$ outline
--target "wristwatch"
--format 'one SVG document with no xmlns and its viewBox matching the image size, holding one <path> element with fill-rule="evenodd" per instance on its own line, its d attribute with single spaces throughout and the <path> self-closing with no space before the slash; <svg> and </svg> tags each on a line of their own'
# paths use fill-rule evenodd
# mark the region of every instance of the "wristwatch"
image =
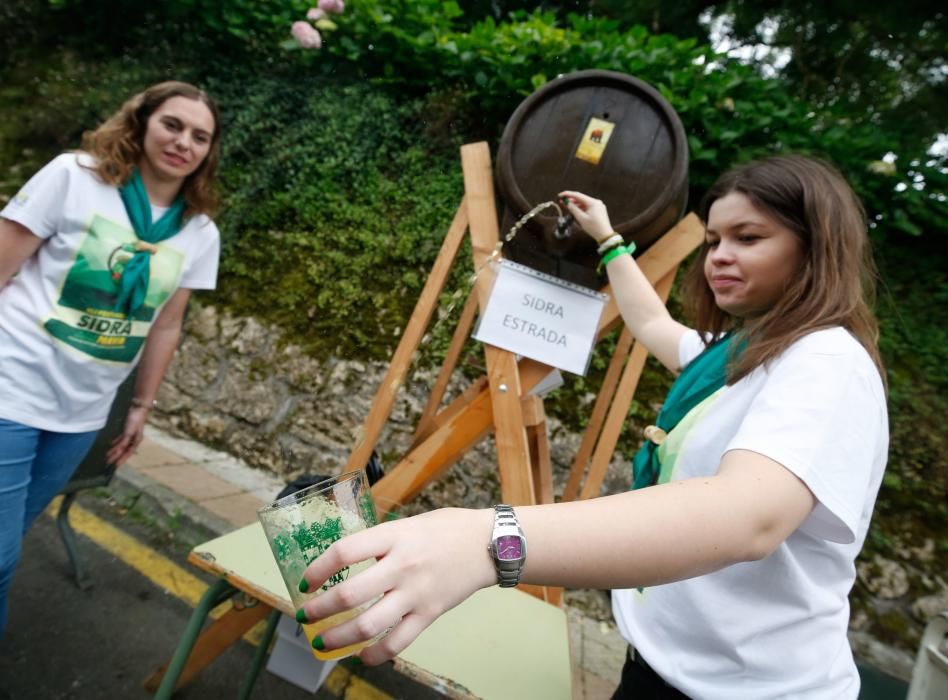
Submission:
<svg viewBox="0 0 948 700">
<path fill-rule="evenodd" d="M 500 587 L 515 587 L 519 582 L 526 556 L 526 541 L 512 506 L 504 504 L 495 505 L 494 523 L 490 543 L 488 550 L 493 560 Z"/>
</svg>

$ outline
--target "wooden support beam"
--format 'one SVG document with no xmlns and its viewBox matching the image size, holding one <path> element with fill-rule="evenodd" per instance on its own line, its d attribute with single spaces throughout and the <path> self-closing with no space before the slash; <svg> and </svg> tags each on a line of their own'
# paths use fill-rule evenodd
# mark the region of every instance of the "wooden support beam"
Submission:
<svg viewBox="0 0 948 700">
<path fill-rule="evenodd" d="M 534 395 L 523 396 L 521 401 L 530 454 L 532 478 L 535 490 L 535 503 L 554 503 L 552 476 L 552 465 L 550 454 L 545 412 L 542 399 Z"/>
<path fill-rule="evenodd" d="M 346 471 L 360 470 L 365 467 L 377 442 L 385 423 L 389 418 L 397 392 L 403 383 L 415 353 L 437 305 L 438 298 L 447 280 L 468 226 L 466 201 L 462 200 L 440 250 L 438 256 L 387 370 L 386 374 L 377 392 L 368 415 L 348 461 Z"/>
<path fill-rule="evenodd" d="M 580 494 L 581 499 L 597 497 L 623 427 L 647 356 L 647 349 L 637 340 L 633 345 L 632 350 L 621 379 L 590 464 L 589 473 Z M 656 286 L 656 291 L 664 302 L 668 298 L 677 270 L 677 265 Z"/>
<path fill-rule="evenodd" d="M 513 505 L 534 504 L 535 499 L 530 466 L 530 453 L 519 399 L 523 394 L 515 355 L 511 352 L 484 344 L 488 381 L 493 412 L 495 442 L 501 486 L 504 501 Z M 485 308 L 489 296 L 492 273 L 484 264 L 496 247 L 499 237 L 493 180 L 489 149 L 485 142 L 462 145 L 461 154 L 469 226 L 474 254 L 474 264 L 478 274 L 476 290 L 481 309 Z"/>
<path fill-rule="evenodd" d="M 478 302 L 476 294 L 472 290 L 469 294 L 457 325 L 441 368 L 431 391 L 427 404 L 417 424 L 411 447 L 413 448 L 432 432 L 435 426 L 434 418 L 443 399 L 447 386 L 456 367 L 461 353 L 470 333 L 478 308 Z"/>
<path fill-rule="evenodd" d="M 570 474 L 562 495 L 561 501 L 571 501 L 576 499 L 593 451 L 601 433 L 607 411 L 614 397 L 621 371 L 627 360 L 633 341 L 629 328 L 623 327 L 616 345 L 611 361 L 601 385 L 590 419 L 584 432 L 582 442 L 572 465 Z"/>
<path fill-rule="evenodd" d="M 199 636 L 175 685 L 176 690 L 184 686 L 239 639 L 256 624 L 267 617 L 273 608 L 262 602 L 250 607 L 238 608 L 234 607 L 214 622 Z M 170 663 L 169 661 L 149 676 L 144 683 L 145 689 L 152 693 L 158 689 Z"/>
<path fill-rule="evenodd" d="M 486 378 L 482 378 L 435 417 L 437 428 L 420 444 L 412 450 L 381 479 L 372 486 L 373 495 L 384 503 L 404 503 L 415 497 L 425 486 L 444 472 L 488 433 L 495 421 L 489 392 L 486 387 Z M 524 357 L 519 364 L 522 392 L 528 392 L 542 380 L 553 369 L 548 366 Z"/>
</svg>

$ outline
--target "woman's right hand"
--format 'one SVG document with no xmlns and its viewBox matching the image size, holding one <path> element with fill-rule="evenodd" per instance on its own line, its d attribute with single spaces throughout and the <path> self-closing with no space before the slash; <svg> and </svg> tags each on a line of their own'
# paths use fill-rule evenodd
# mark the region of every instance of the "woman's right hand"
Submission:
<svg viewBox="0 0 948 700">
<path fill-rule="evenodd" d="M 337 649 L 370 639 L 391 628 L 386 636 L 360 653 L 360 658 L 368 665 L 376 665 L 396 656 L 439 616 L 459 604 L 479 589 L 495 584 L 497 579 L 487 548 L 493 523 L 493 511 L 449 508 L 384 523 L 341 539 L 310 564 L 304 574 L 309 590 L 315 590 L 335 573 L 346 567 L 374 557 L 378 562 L 351 578 L 314 597 L 303 606 L 307 619 L 313 621 L 355 608 L 384 594 L 383 598 L 353 619 L 323 632 L 321 636 L 325 650 Z"/>
<path fill-rule="evenodd" d="M 567 208 L 583 229 L 599 244 L 603 242 L 615 233 L 611 224 L 606 206 L 602 201 L 576 191 L 564 191 L 559 193 L 558 198 L 567 200 Z"/>
</svg>

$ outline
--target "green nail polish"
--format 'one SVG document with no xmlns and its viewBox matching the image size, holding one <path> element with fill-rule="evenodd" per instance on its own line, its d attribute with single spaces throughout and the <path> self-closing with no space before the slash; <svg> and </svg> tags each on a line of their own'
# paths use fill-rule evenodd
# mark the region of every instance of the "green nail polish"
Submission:
<svg viewBox="0 0 948 700">
<path fill-rule="evenodd" d="M 295 617 L 297 622 L 301 624 L 307 624 L 308 620 L 307 616 L 304 610 L 302 608 L 297 611 Z"/>
<path fill-rule="evenodd" d="M 323 641 L 321 636 L 316 636 L 312 642 L 312 647 L 318 651 L 322 651 L 325 649 L 325 645 Z"/>
<path fill-rule="evenodd" d="M 303 578 L 300 582 L 298 587 L 300 592 L 304 593 L 308 592 L 309 586 L 309 585 L 305 578 Z"/>
</svg>

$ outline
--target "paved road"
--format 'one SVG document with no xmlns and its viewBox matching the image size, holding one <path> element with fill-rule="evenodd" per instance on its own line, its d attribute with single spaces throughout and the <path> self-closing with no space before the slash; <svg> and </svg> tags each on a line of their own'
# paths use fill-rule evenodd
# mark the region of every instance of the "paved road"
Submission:
<svg viewBox="0 0 948 700">
<path fill-rule="evenodd" d="M 152 696 L 141 687 L 144 678 L 171 655 L 190 615 L 189 604 L 158 586 L 152 579 L 83 535 L 79 542 L 82 558 L 97 582 L 91 590 L 81 592 L 72 582 L 66 553 L 52 518 L 43 515 L 25 540 L 23 558 L 10 593 L 10 615 L 6 639 L 0 645 L 0 699 L 29 700 L 144 700 Z M 263 670 L 254 689 L 254 700 L 300 700 L 304 698 L 360 700 L 383 700 L 390 697 L 429 700 L 442 696 L 401 676 L 388 666 L 372 669 L 352 666 L 337 676 L 336 695 L 323 688 L 314 696 Z M 175 697 L 184 700 L 235 698 L 244 670 L 250 665 L 254 647 L 243 641 L 227 651 Z M 187 547 L 141 523 L 124 518 L 101 497 L 83 495 L 79 505 L 104 520 L 110 520 L 146 546 L 145 550 L 159 551 L 189 573 L 198 574 L 184 562 Z"/>
</svg>

